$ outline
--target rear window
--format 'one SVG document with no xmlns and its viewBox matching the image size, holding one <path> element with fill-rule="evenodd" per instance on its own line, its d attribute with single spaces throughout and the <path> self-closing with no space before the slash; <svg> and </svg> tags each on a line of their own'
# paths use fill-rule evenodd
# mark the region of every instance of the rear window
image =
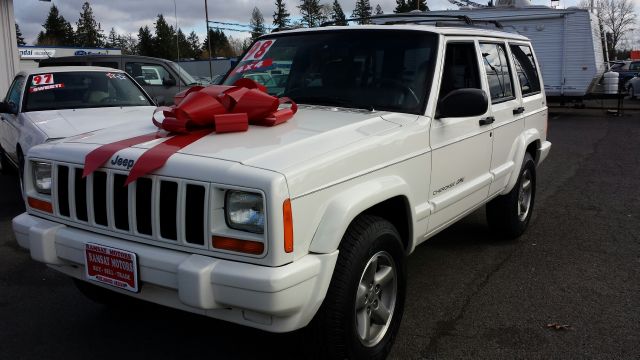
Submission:
<svg viewBox="0 0 640 360">
<path fill-rule="evenodd" d="M 114 107 L 139 106 L 153 106 L 152 102 L 148 98 L 126 74 L 119 72 L 79 72 L 44 73 L 31 75 L 27 80 L 26 88 L 24 96 L 24 111 L 34 111 L 64 109 Z"/>
</svg>

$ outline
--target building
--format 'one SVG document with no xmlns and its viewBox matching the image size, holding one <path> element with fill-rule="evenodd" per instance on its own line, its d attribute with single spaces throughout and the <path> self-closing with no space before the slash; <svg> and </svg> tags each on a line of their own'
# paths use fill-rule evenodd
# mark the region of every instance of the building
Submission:
<svg viewBox="0 0 640 360">
<path fill-rule="evenodd" d="M 38 61 L 42 59 L 71 56 L 96 55 L 121 55 L 121 50 L 113 48 L 85 48 L 73 47 L 51 46 L 18 46 L 19 58 L 19 70 L 25 70 L 39 67 L 38 66 Z"/>
<path fill-rule="evenodd" d="M 15 23 L 13 7 L 13 0 L 0 0 L 0 48 L 3 51 L 0 51 L 0 99 L 4 99 L 10 84 L 13 78 L 18 71 L 18 64 L 19 60 L 16 42 Z"/>
</svg>

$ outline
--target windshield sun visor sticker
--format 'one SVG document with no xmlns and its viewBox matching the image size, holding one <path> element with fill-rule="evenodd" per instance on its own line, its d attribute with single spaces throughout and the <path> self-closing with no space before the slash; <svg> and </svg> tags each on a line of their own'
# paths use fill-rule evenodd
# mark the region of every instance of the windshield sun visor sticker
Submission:
<svg viewBox="0 0 640 360">
<path fill-rule="evenodd" d="M 49 73 L 50 74 L 44 74 L 34 75 L 32 79 L 32 86 L 37 86 L 54 84 L 54 81 L 53 74 Z"/>
<path fill-rule="evenodd" d="M 264 40 L 256 42 L 251 49 L 250 49 L 242 60 L 243 61 L 261 60 L 265 55 L 273 44 L 275 43 L 276 39 L 271 39 L 267 40 Z"/>
<path fill-rule="evenodd" d="M 273 59 L 269 58 L 267 59 L 254 61 L 250 63 L 239 66 L 234 72 L 240 74 L 249 71 L 265 68 L 270 66 L 273 65 Z"/>
<path fill-rule="evenodd" d="M 57 89 L 64 88 L 64 84 L 62 83 L 58 83 L 60 84 L 43 85 L 45 86 L 30 87 L 29 89 L 29 93 L 33 93 L 43 91 Z"/>
</svg>

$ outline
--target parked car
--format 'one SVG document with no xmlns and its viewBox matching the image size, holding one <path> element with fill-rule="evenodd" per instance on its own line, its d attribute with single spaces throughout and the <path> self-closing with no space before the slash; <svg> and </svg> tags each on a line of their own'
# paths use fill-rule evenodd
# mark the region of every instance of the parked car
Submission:
<svg viewBox="0 0 640 360">
<path fill-rule="evenodd" d="M 154 133 L 156 126 L 140 122 L 107 129 L 75 139 L 40 145 L 30 150 L 25 175 L 27 211 L 12 220 L 17 242 L 30 251 L 31 257 L 73 278 L 81 291 L 92 299 L 108 303 L 116 293 L 272 332 L 289 332 L 310 325 L 314 334 L 304 346 L 321 359 L 382 359 L 389 353 L 402 319 L 407 283 L 406 258 L 417 246 L 486 203 L 487 221 L 498 237 L 516 238 L 526 230 L 533 213 L 538 175 L 537 168 L 547 156 L 552 145 L 547 140 L 548 112 L 540 69 L 530 41 L 522 35 L 472 26 L 467 18 L 443 18 L 403 13 L 380 25 L 333 26 L 277 32 L 260 37 L 223 83 L 254 88 L 247 75 L 262 73 L 261 65 L 285 60 L 292 64 L 280 92 L 298 104 L 277 113 L 296 114 L 288 121 L 272 127 L 248 126 L 247 132 L 179 135 L 163 142 L 116 148 L 114 144 Z M 203 111 L 207 95 L 219 100 L 211 105 L 215 110 L 233 103 L 247 111 L 277 103 L 251 90 L 237 89 L 222 96 L 220 88 L 210 88 L 190 98 Z M 137 162 L 146 167 L 150 148 L 171 156 L 157 168 L 124 187 Z M 237 105 L 249 92 L 252 105 Z M 196 142 L 177 149 L 176 145 L 187 138 Z"/>
<path fill-rule="evenodd" d="M 632 78 L 640 73 L 640 59 L 635 61 L 625 61 L 613 64 L 610 69 L 610 71 L 617 72 L 619 75 L 619 82 L 621 85 L 625 84 Z"/>
<path fill-rule="evenodd" d="M 625 87 L 631 99 L 635 99 L 638 95 L 640 92 L 640 71 L 636 76 L 632 78 L 626 83 Z"/>
<path fill-rule="evenodd" d="M 21 72 L 16 75 L 0 108 L 0 163 L 3 169 L 10 165 L 18 168 L 21 178 L 25 155 L 31 147 L 45 142 L 95 130 L 137 121 L 148 121 L 152 116 L 154 105 L 152 101 L 140 86 L 124 71 L 97 67 L 65 67 L 38 68 Z"/>
<path fill-rule="evenodd" d="M 169 105 L 173 104 L 173 98 L 175 94 L 194 85 L 199 85 L 202 83 L 195 79 L 185 70 L 178 64 L 172 61 L 158 58 L 132 55 L 86 55 L 82 56 L 72 56 L 52 58 L 40 61 L 39 67 L 62 66 L 95 66 L 106 67 L 123 70 L 133 77 L 145 90 L 158 105 Z"/>
</svg>

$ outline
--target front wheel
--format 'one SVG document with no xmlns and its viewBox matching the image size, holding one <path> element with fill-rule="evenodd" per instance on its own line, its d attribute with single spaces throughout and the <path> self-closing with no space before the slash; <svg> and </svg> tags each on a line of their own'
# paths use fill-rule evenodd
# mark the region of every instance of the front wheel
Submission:
<svg viewBox="0 0 640 360">
<path fill-rule="evenodd" d="M 487 220 L 490 227 L 499 234 L 506 238 L 515 238 L 521 235 L 527 227 L 532 215 L 534 205 L 536 180 L 535 163 L 532 156 L 528 153 L 526 153 L 523 161 L 518 180 L 513 189 L 507 194 L 498 197 L 489 202 L 486 207 Z"/>
<path fill-rule="evenodd" d="M 342 241 L 338 259 L 327 295 L 312 324 L 315 341 L 319 342 L 315 356 L 324 359 L 384 359 L 390 351 L 401 321 L 404 305 L 406 283 L 404 251 L 398 232 L 392 224 L 380 217 L 364 215 L 357 218 L 349 227 Z"/>
</svg>

